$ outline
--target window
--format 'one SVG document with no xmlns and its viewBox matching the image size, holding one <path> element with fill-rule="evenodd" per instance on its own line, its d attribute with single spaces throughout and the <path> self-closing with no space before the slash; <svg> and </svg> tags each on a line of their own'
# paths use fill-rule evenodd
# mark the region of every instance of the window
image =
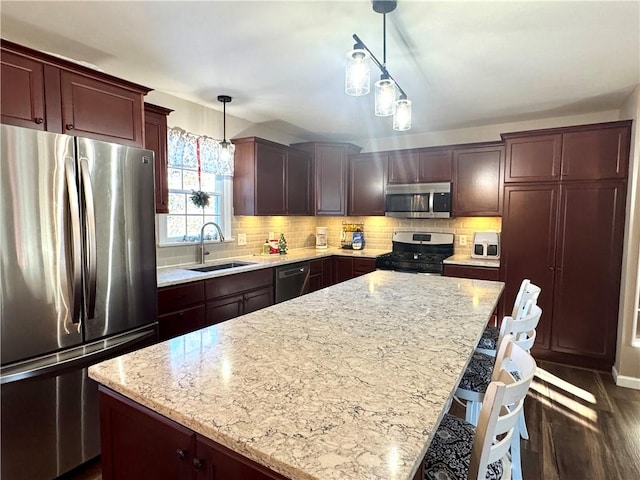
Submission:
<svg viewBox="0 0 640 480">
<path fill-rule="evenodd" d="M 169 213 L 159 217 L 160 244 L 172 243 L 195 242 L 200 240 L 200 231 L 203 224 L 212 221 L 218 224 L 226 236 L 230 235 L 231 225 L 233 157 L 225 161 L 220 154 L 220 142 L 208 137 L 195 135 L 178 128 L 169 128 L 168 133 L 168 167 Z M 204 207 L 197 206 L 190 200 L 194 191 L 202 191 L 209 195 L 209 204 Z M 215 228 L 206 228 L 204 240 L 217 240 L 218 236 Z"/>
</svg>

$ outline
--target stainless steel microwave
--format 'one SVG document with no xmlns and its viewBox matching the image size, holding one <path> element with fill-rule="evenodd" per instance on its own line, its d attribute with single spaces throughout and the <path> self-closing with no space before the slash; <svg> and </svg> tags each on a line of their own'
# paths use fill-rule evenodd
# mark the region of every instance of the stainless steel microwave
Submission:
<svg viewBox="0 0 640 480">
<path fill-rule="evenodd" d="M 385 196 L 385 215 L 390 217 L 413 218 L 449 218 L 451 215 L 451 207 L 452 203 L 451 194 L 451 183 L 422 183 L 420 184 L 407 184 L 387 185 Z"/>
</svg>

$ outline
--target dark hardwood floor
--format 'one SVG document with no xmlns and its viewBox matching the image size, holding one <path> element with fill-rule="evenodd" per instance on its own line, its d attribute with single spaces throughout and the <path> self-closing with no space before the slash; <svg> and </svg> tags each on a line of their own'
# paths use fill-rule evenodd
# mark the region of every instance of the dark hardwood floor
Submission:
<svg viewBox="0 0 640 480">
<path fill-rule="evenodd" d="M 610 373 L 576 368 L 547 362 L 539 362 L 539 370 L 525 402 L 525 412 L 530 439 L 522 442 L 523 473 L 525 480 L 640 480 L 640 391 L 616 386 Z M 101 480 L 99 462 L 94 462 L 72 475 L 65 476 L 63 480 Z M 464 411 L 454 401 L 451 412 L 464 416 Z"/>
</svg>

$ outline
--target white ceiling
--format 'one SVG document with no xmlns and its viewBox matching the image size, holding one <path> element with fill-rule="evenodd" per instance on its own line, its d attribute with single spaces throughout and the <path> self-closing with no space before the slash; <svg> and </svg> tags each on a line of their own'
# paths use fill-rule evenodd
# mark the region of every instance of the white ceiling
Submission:
<svg viewBox="0 0 640 480">
<path fill-rule="evenodd" d="M 106 72 L 158 90 L 222 110 L 216 95 L 227 94 L 234 98 L 226 113 L 310 140 L 348 141 L 357 138 L 407 135 L 391 130 L 391 119 L 373 116 L 373 97 L 351 97 L 344 94 L 344 65 L 346 52 L 353 46 L 352 33 L 357 33 L 379 59 L 382 55 L 382 16 L 373 11 L 369 0 L 345 1 L 90 2 L 15 2 L 1 1 L 1 37 L 35 48 L 95 64 Z M 585 1 L 523 2 L 443 2 L 399 0 L 397 9 L 387 16 L 387 67 L 413 102 L 413 127 L 409 134 L 618 109 L 640 80 L 640 2 Z"/>
</svg>

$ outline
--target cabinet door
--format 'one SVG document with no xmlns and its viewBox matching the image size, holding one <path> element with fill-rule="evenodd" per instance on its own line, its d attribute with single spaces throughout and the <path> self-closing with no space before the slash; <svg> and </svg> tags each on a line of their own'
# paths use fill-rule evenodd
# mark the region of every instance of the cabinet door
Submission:
<svg viewBox="0 0 640 480">
<path fill-rule="evenodd" d="M 366 274 L 372 272 L 376 270 L 375 259 L 371 258 L 353 258 L 353 277 L 358 276 Z"/>
<path fill-rule="evenodd" d="M 197 435 L 196 440 L 197 459 L 195 463 L 197 473 L 196 480 L 282 480 L 287 480 L 283 476 L 223 446 L 200 435 Z"/>
<path fill-rule="evenodd" d="M 256 195 L 256 201 L 255 210 L 258 215 L 282 215 L 286 214 L 286 191 L 285 187 L 286 177 L 285 173 L 287 158 L 287 153 L 285 149 L 273 145 L 257 143 L 256 148 L 257 153 L 256 166 L 256 183 L 255 187 Z"/>
<path fill-rule="evenodd" d="M 452 151 L 449 150 L 445 151 L 426 151 L 420 152 L 418 168 L 418 182 L 451 182 L 452 178 Z"/>
<path fill-rule="evenodd" d="M 194 331 L 205 326 L 205 305 L 198 305 L 193 307 L 188 308 L 171 313 L 158 316 L 159 332 L 159 342 Z"/>
<path fill-rule="evenodd" d="M 243 314 L 243 310 L 244 298 L 242 294 L 239 294 L 213 301 L 206 302 L 206 326 L 213 325 L 239 316 Z"/>
<path fill-rule="evenodd" d="M 167 163 L 167 113 L 162 113 L 154 109 L 158 107 L 145 104 L 145 148 L 152 150 L 154 153 L 155 197 L 156 213 L 169 213 L 168 206 Z"/>
<path fill-rule="evenodd" d="M 348 160 L 347 151 L 344 146 L 323 145 L 316 148 L 315 153 L 315 215 L 323 215 L 342 216 L 346 214 L 347 208 L 347 174 Z"/>
<path fill-rule="evenodd" d="M 353 258 L 345 257 L 338 257 L 340 256 L 334 258 L 335 283 L 339 283 L 353 278 Z"/>
<path fill-rule="evenodd" d="M 387 154 L 364 154 L 350 157 L 349 200 L 349 215 L 357 215 L 384 216 L 385 212 L 385 192 L 387 161 Z"/>
<path fill-rule="evenodd" d="M 243 313 L 245 314 L 265 308 L 274 304 L 274 296 L 272 287 L 268 287 L 250 292 L 244 294 L 244 308 Z"/>
<path fill-rule="evenodd" d="M 502 214 L 502 169 L 504 153 L 504 147 L 486 147 L 463 149 L 454 151 L 453 211 L 454 216 L 498 216 Z"/>
<path fill-rule="evenodd" d="M 199 281 L 180 285 L 166 287 L 158 289 L 158 313 L 163 314 L 170 313 L 188 306 L 200 303 L 204 303 L 205 295 L 205 282 Z"/>
<path fill-rule="evenodd" d="M 323 271 L 322 276 L 323 274 L 322 286 L 325 287 L 331 286 L 335 283 L 334 276 L 333 271 L 334 273 L 334 267 L 333 269 L 334 263 L 333 258 L 329 257 L 323 259 Z"/>
<path fill-rule="evenodd" d="M 552 347 L 554 351 L 576 354 L 604 360 L 611 366 L 614 361 L 617 327 L 625 206 L 625 187 L 623 182 L 590 182 L 561 186 L 560 205 L 554 298 L 552 336 Z"/>
<path fill-rule="evenodd" d="M 403 184 L 416 183 L 418 180 L 418 167 L 420 155 L 416 150 L 411 152 L 394 152 L 389 154 L 388 167 L 388 183 L 393 184 Z"/>
<path fill-rule="evenodd" d="M 559 179 L 560 174 L 562 134 L 552 135 L 535 135 L 523 137 L 507 138 L 506 143 L 505 182 L 526 182 L 551 181 Z"/>
<path fill-rule="evenodd" d="M 603 128 L 591 130 L 564 133 L 562 137 L 562 170 L 561 174 L 562 180 L 589 180 L 626 178 L 630 145 L 630 128 L 625 126 L 616 128 Z"/>
<path fill-rule="evenodd" d="M 62 118 L 63 133 L 82 136 L 110 142 L 139 147 L 143 147 L 143 108 L 142 95 L 90 77 L 66 71 L 61 71 L 60 80 L 61 84 Z"/>
<path fill-rule="evenodd" d="M 319 290 L 323 288 L 323 277 L 322 273 L 318 273 L 320 274 L 314 274 L 310 275 L 309 280 L 309 292 L 313 292 Z"/>
<path fill-rule="evenodd" d="M 40 130 L 46 130 L 44 91 L 44 65 L 40 62 L 12 53 L 3 49 L 1 59 L 0 77 L 2 102 L 0 103 L 1 123 Z"/>
<path fill-rule="evenodd" d="M 499 279 L 499 269 L 497 268 L 483 267 L 467 266 L 444 264 L 443 271 L 444 276 L 460 278 L 464 278 L 485 280 L 498 281 Z"/>
<path fill-rule="evenodd" d="M 311 157 L 308 153 L 289 148 L 287 155 L 287 213 L 290 215 L 313 215 L 312 207 L 311 168 Z"/>
<path fill-rule="evenodd" d="M 188 480 L 192 478 L 192 462 L 196 449 L 195 434 L 190 430 L 156 413 L 137 405 L 129 399 L 100 387 L 101 454 L 102 480 L 138 480 L 142 479 L 167 480 Z"/>
<path fill-rule="evenodd" d="M 536 347 L 550 349 L 551 321 L 554 315 L 553 311 L 556 225 L 558 204 L 559 186 L 551 184 L 532 184 L 534 185 L 510 186 L 505 187 L 505 204 L 502 222 L 501 265 L 502 277 L 506 284 L 503 295 L 505 312 L 510 312 L 522 280 L 528 278 L 542 289 L 538 302 L 544 312 L 537 327 Z"/>
</svg>

